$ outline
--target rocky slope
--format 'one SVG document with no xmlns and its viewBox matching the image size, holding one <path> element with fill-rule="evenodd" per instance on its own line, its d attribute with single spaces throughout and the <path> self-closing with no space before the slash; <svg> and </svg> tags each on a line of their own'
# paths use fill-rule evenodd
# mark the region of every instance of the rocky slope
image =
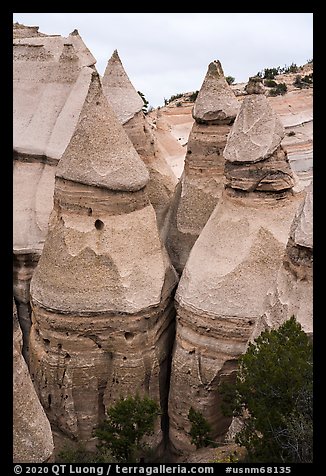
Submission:
<svg viewBox="0 0 326 476">
<path fill-rule="evenodd" d="M 145 187 L 149 179 L 147 170 L 106 100 L 97 73 L 93 72 L 87 96 L 74 134 L 57 168 L 53 209 L 42 255 L 31 282 L 32 325 L 30 344 L 30 370 L 42 403 L 52 424 L 69 436 L 90 443 L 94 429 L 104 417 L 106 409 L 121 396 L 138 392 L 148 394 L 161 405 L 163 425 L 167 407 L 167 370 L 174 331 L 173 310 L 171 294 L 176 283 L 176 276 L 160 239 L 154 210 L 148 199 Z M 150 444 L 157 449 L 161 446 L 163 437 L 159 421 Z"/>
</svg>

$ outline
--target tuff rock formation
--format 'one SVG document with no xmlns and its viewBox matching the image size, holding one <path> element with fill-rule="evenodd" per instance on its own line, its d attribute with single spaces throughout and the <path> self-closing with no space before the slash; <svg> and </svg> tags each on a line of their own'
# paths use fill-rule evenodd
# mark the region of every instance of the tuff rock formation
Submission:
<svg viewBox="0 0 326 476">
<path fill-rule="evenodd" d="M 71 438 L 90 442 L 93 430 L 104 417 L 106 409 L 122 395 L 145 393 L 160 403 L 163 415 L 162 426 L 166 417 L 168 384 L 167 373 L 174 332 L 174 313 L 171 293 L 176 283 L 176 275 L 160 239 L 154 210 L 148 199 L 145 187 L 149 179 L 147 170 L 109 105 L 102 91 L 98 74 L 93 72 L 91 84 L 73 136 L 57 168 L 53 210 L 51 214 L 48 233 L 42 255 L 31 282 L 32 325 L 30 344 L 30 368 L 41 401 L 52 424 Z M 151 441 L 152 447 L 158 447 L 163 440 L 159 423 Z"/>
<path fill-rule="evenodd" d="M 227 138 L 239 107 L 237 99 L 225 79 L 221 65 L 219 61 L 215 61 L 209 64 L 207 73 L 194 105 L 193 114 L 195 121 L 189 137 L 183 173 L 174 195 L 169 218 L 170 224 L 166 244 L 173 264 L 176 270 L 181 274 L 191 250 L 200 233 L 218 202 L 224 186 L 224 157 L 223 153 Z"/>
<path fill-rule="evenodd" d="M 257 337 L 264 329 L 278 328 L 281 325 L 293 315 L 300 324 L 305 332 L 312 337 L 313 333 L 313 183 L 307 188 L 305 198 L 294 218 L 282 265 L 278 273 L 275 288 L 268 293 L 266 300 L 266 308 L 261 320 L 257 321 L 257 326 L 253 337 Z"/>
<path fill-rule="evenodd" d="M 126 73 L 116 49 L 108 62 L 102 81 L 103 86 L 103 90 L 114 111 L 139 155 L 145 164 L 150 174 L 150 179 L 147 187 L 147 191 L 150 201 L 154 208 L 157 216 L 158 224 L 160 230 L 162 229 L 165 217 L 168 210 L 175 187 L 177 183 L 177 179 L 161 153 L 159 152 L 156 140 L 153 132 L 142 110 L 144 104 L 142 99 L 135 89 Z"/>
<path fill-rule="evenodd" d="M 40 403 L 31 380 L 26 363 L 21 354 L 22 346 L 22 333 L 18 321 L 15 303 L 13 303 L 13 463 L 42 463 L 52 461 L 54 447 L 50 424 Z"/>
<path fill-rule="evenodd" d="M 221 413 L 219 386 L 224 381 L 234 378 L 238 356 L 243 353 L 257 321 L 264 312 L 264 302 L 267 292 L 275 283 L 288 238 L 292 220 L 298 206 L 299 197 L 291 190 L 294 183 L 287 159 L 280 145 L 283 135 L 282 126 L 263 94 L 245 97 L 223 153 L 226 160 L 227 182 L 221 198 L 191 251 L 176 292 L 177 320 L 176 340 L 173 353 L 171 383 L 171 389 L 169 398 L 170 438 L 174 450 L 183 451 L 192 450 L 188 433 L 190 426 L 187 416 L 190 406 L 201 411 L 212 427 L 212 437 L 222 441 L 231 421 Z"/>
<path fill-rule="evenodd" d="M 38 32 L 38 27 L 28 27 L 14 23 L 13 66 L 13 144 L 14 154 L 13 199 L 14 294 L 18 307 L 18 313 L 24 336 L 24 356 L 28 354 L 27 342 L 30 323 L 29 294 L 29 283 L 42 250 L 47 230 L 49 216 L 53 205 L 53 198 L 55 169 L 74 131 L 88 88 L 95 60 L 84 44 L 77 32 L 65 38 L 57 35 L 51 36 Z"/>
</svg>

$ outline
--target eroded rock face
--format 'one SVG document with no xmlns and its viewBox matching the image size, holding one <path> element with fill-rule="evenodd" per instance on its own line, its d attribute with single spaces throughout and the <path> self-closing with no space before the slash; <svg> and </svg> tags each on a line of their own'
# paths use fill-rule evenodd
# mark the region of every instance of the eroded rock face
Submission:
<svg viewBox="0 0 326 476">
<path fill-rule="evenodd" d="M 238 103 L 232 90 L 227 83 L 225 79 L 223 70 L 220 62 L 215 60 L 209 64 L 207 73 L 194 105 L 193 112 L 193 116 L 196 122 L 207 122 L 211 123 L 217 121 L 216 123 L 233 123 L 238 111 Z"/>
<path fill-rule="evenodd" d="M 212 427 L 212 437 L 222 441 L 232 420 L 222 414 L 219 386 L 223 381 L 235 378 L 238 357 L 244 352 L 258 320 L 263 313 L 266 294 L 275 283 L 278 270 L 282 260 L 293 218 L 299 204 L 300 196 L 294 194 L 291 188 L 293 181 L 289 172 L 289 180 L 280 180 L 278 175 L 287 161 L 284 153 L 280 153 L 281 132 L 271 149 L 270 145 L 275 131 L 275 119 L 270 109 L 264 109 L 263 118 L 266 122 L 265 136 L 266 144 L 260 142 L 260 151 L 272 150 L 279 155 L 269 162 L 268 176 L 276 179 L 268 183 L 268 187 L 254 187 L 246 191 L 232 178 L 228 178 L 222 196 L 192 249 L 185 267 L 176 293 L 177 313 L 177 329 L 172 364 L 171 389 L 169 400 L 170 424 L 170 438 L 175 451 L 191 451 L 189 436 L 190 424 L 187 417 L 190 406 L 201 411 Z M 238 127 L 235 123 L 224 152 L 225 157 L 241 157 L 244 136 L 238 134 Z M 248 96 L 244 101 L 238 117 L 255 116 L 259 123 L 262 108 L 259 101 L 256 113 Z M 245 180 L 247 176 L 241 160 L 237 162 L 233 160 L 234 174 L 239 180 Z M 253 147 L 253 161 L 245 150 L 248 168 L 256 164 L 257 150 Z M 246 113 L 246 103 L 250 109 Z M 227 161 L 226 169 L 231 165 Z M 278 185 L 272 187 L 273 181 Z M 272 119 L 267 117 L 270 112 Z"/>
<path fill-rule="evenodd" d="M 296 319 L 301 325 L 304 331 L 311 336 L 313 335 L 313 185 L 311 183 L 306 192 L 305 198 L 294 218 L 291 228 L 290 236 L 287 245 L 282 264 L 279 270 L 275 286 L 267 295 L 264 314 L 257 324 L 254 337 L 258 336 L 265 329 L 277 328 L 294 315 Z"/>
<path fill-rule="evenodd" d="M 13 34 L 14 38 L 13 53 L 14 58 L 13 69 L 13 147 L 14 151 L 13 202 L 14 293 L 18 308 L 18 314 L 24 337 L 24 356 L 27 357 L 28 330 L 30 326 L 29 293 L 29 283 L 42 250 L 48 226 L 49 216 L 53 206 L 53 196 L 56 166 L 69 142 L 77 123 L 78 117 L 87 93 L 95 60 L 86 47 L 78 34 L 71 34 L 66 38 L 59 36 L 50 36 L 40 33 L 37 28 L 14 24 Z"/>
<path fill-rule="evenodd" d="M 42 463 L 52 461 L 54 447 L 50 424 L 40 403 L 31 380 L 26 363 L 21 354 L 22 346 L 22 333 L 19 324 L 15 304 L 13 304 L 13 463 Z"/>
<path fill-rule="evenodd" d="M 147 170 L 115 116 L 103 94 L 98 75 L 94 72 L 86 100 L 74 135 L 61 160 L 57 170 L 53 210 L 50 218 L 48 234 L 40 261 L 32 279 L 31 288 L 33 319 L 30 343 L 30 366 L 41 401 L 51 422 L 70 437 L 90 442 L 94 428 L 104 418 L 105 410 L 122 395 L 145 393 L 160 403 L 165 419 L 167 407 L 167 376 L 168 360 L 174 333 L 174 316 L 171 293 L 176 283 L 176 275 L 160 239 L 154 210 L 147 196 L 145 186 L 149 178 Z M 159 422 L 151 443 L 157 448 L 163 440 Z"/>
<path fill-rule="evenodd" d="M 239 107 L 237 99 L 224 77 L 223 71 L 219 61 L 214 61 L 209 65 L 207 73 L 194 105 L 193 114 L 195 121 L 189 137 L 185 162 L 184 170 L 173 198 L 169 219 L 170 223 L 166 243 L 173 264 L 177 271 L 181 274 L 189 255 L 190 251 L 219 200 L 224 186 L 224 149 L 229 132 Z"/>
<path fill-rule="evenodd" d="M 142 110 L 144 103 L 132 84 L 123 67 L 117 51 L 115 50 L 109 61 L 102 80 L 103 90 L 116 115 L 121 123 L 139 155 L 145 164 L 150 174 L 150 179 L 146 189 L 151 203 L 155 210 L 158 222 L 159 229 L 162 230 L 165 219 L 177 181 L 177 179 L 158 148 L 154 134 Z"/>
</svg>

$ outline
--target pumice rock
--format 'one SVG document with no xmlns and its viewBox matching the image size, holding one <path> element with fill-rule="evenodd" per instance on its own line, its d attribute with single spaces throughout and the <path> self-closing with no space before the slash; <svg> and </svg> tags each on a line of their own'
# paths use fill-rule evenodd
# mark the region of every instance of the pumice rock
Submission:
<svg viewBox="0 0 326 476">
<path fill-rule="evenodd" d="M 292 187 L 293 181 L 285 154 L 281 153 L 280 144 L 283 134 L 273 112 L 268 106 L 263 107 L 263 102 L 267 103 L 265 96 L 246 96 L 243 102 L 224 151 L 226 159 L 226 171 L 233 164 L 232 178 L 226 175 L 225 190 L 191 251 L 176 291 L 177 324 L 172 363 L 171 388 L 169 399 L 170 435 L 172 446 L 176 451 L 191 451 L 192 447 L 188 434 L 191 427 L 187 417 L 190 406 L 201 411 L 212 427 L 212 438 L 222 442 L 232 420 L 222 414 L 219 387 L 223 381 L 234 379 L 237 366 L 237 359 L 244 352 L 257 322 L 263 313 L 266 294 L 275 285 L 277 273 L 282 261 L 292 221 L 303 195 L 293 193 Z M 234 177 L 243 178 L 243 155 L 249 168 L 258 163 L 258 159 L 266 156 L 268 150 L 273 158 L 268 165 L 268 175 L 256 185 L 244 189 Z M 255 133 L 255 127 L 264 131 L 256 148 L 254 141 L 251 149 L 243 148 L 243 143 L 250 145 L 250 135 Z M 286 179 L 282 176 L 285 168 L 287 172 Z M 250 120 L 255 117 L 255 124 Z"/>
<path fill-rule="evenodd" d="M 262 78 L 258 76 L 254 76 L 249 78 L 249 80 L 244 89 L 246 93 L 250 95 L 253 94 L 264 94 L 265 92 L 265 88 L 262 81 Z"/>
<path fill-rule="evenodd" d="M 104 94 L 105 94 L 111 106 L 139 155 L 145 164 L 150 174 L 150 179 L 147 185 L 147 191 L 150 201 L 154 208 L 156 213 L 159 228 L 164 235 L 163 227 L 165 219 L 177 181 L 175 175 L 159 150 L 155 136 L 142 110 L 144 105 L 143 101 L 132 84 L 122 64 L 116 49 L 108 62 L 102 81 Z"/>
<path fill-rule="evenodd" d="M 181 274 L 191 250 L 195 242 L 219 200 L 224 186 L 224 149 L 228 135 L 239 108 L 238 102 L 232 90 L 226 81 L 219 61 L 215 61 L 209 64 L 207 73 L 194 105 L 193 112 L 195 122 L 190 133 L 185 160 L 184 170 L 174 195 L 169 218 L 170 222 L 166 243 L 172 262 L 176 270 Z"/>
<path fill-rule="evenodd" d="M 52 462 L 54 447 L 50 424 L 41 405 L 30 377 L 26 363 L 21 354 L 22 346 L 22 333 L 19 324 L 15 304 L 13 302 L 13 463 L 39 463 Z"/>
<path fill-rule="evenodd" d="M 47 230 L 49 216 L 53 206 L 53 196 L 56 166 L 69 142 L 77 123 L 79 114 L 86 96 L 95 60 L 78 35 L 70 35 L 66 38 L 56 35 L 49 36 L 39 32 L 37 27 L 27 27 L 15 24 L 13 30 L 14 41 L 13 48 L 13 146 L 14 158 L 13 181 L 13 240 L 14 262 L 14 294 L 18 308 L 18 314 L 24 337 L 23 355 L 27 358 L 28 354 L 27 344 L 30 324 L 29 293 L 29 283 L 42 250 Z"/>
<path fill-rule="evenodd" d="M 254 337 L 258 336 L 265 329 L 277 328 L 281 325 L 293 315 L 300 324 L 305 332 L 312 337 L 313 333 L 313 182 L 306 190 L 305 199 L 295 215 L 291 228 L 290 235 L 286 248 L 282 264 L 279 270 L 275 286 L 268 294 L 266 300 L 265 311 L 261 319 L 257 323 L 256 329 Z"/>
<path fill-rule="evenodd" d="M 93 430 L 103 419 L 107 408 L 122 395 L 147 394 L 161 405 L 163 427 L 166 421 L 169 359 L 174 333 L 174 310 L 171 295 L 176 283 L 176 275 L 160 239 L 154 210 L 146 194 L 146 185 L 149 179 L 147 170 L 109 105 L 102 91 L 98 74 L 93 72 L 90 87 L 73 136 L 57 168 L 53 210 L 51 214 L 48 233 L 42 255 L 31 282 L 32 325 L 30 343 L 30 367 L 40 399 L 52 424 L 71 438 L 91 443 Z M 162 432 L 159 422 L 152 438 L 152 447 L 158 448 L 162 442 Z"/>
</svg>

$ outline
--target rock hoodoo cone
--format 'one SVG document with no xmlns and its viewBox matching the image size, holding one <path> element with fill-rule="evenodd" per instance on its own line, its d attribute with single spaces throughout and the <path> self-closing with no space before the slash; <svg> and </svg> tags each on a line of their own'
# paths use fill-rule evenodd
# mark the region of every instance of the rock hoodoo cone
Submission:
<svg viewBox="0 0 326 476">
<path fill-rule="evenodd" d="M 283 134 L 277 118 L 263 95 L 245 97 L 224 151 L 226 162 L 226 185 L 221 198 L 192 249 L 184 270 L 176 293 L 177 313 L 177 329 L 172 364 L 171 389 L 169 398 L 170 438 L 174 449 L 184 451 L 191 450 L 188 432 L 191 427 L 187 417 L 190 406 L 201 411 L 212 427 L 212 437 L 222 442 L 231 420 L 222 413 L 219 386 L 223 381 L 234 378 L 237 366 L 237 358 L 244 352 L 258 320 L 264 311 L 264 303 L 268 290 L 273 287 L 283 257 L 293 218 L 302 197 L 292 192 L 293 178 L 286 156 L 280 145 Z"/>
<path fill-rule="evenodd" d="M 26 363 L 22 355 L 22 333 L 19 325 L 15 303 L 13 303 L 13 463 L 43 463 L 52 461 L 54 447 L 50 424 L 47 418 L 37 395 L 30 377 Z"/>
<path fill-rule="evenodd" d="M 219 200 L 224 186 L 224 149 L 228 135 L 239 108 L 238 102 L 232 90 L 226 80 L 220 62 L 215 61 L 209 64 L 207 73 L 194 105 L 193 114 L 195 122 L 190 133 L 185 160 L 184 170 L 175 192 L 171 207 L 169 229 L 166 244 L 172 261 L 177 271 L 181 274 L 190 252 L 194 244 Z"/>
<path fill-rule="evenodd" d="M 139 155 L 145 164 L 150 174 L 150 179 L 147 185 L 147 193 L 156 213 L 159 229 L 163 229 L 164 222 L 177 181 L 176 177 L 159 150 L 155 136 L 142 110 L 144 103 L 140 96 L 132 84 L 122 64 L 117 51 L 115 50 L 107 65 L 102 81 L 103 86 L 103 90 L 114 111 Z"/>
<path fill-rule="evenodd" d="M 149 178 L 147 170 L 115 116 L 102 91 L 98 74 L 93 72 L 90 87 L 74 134 L 57 168 L 53 210 L 50 218 L 49 229 L 42 255 L 31 282 L 32 325 L 30 344 L 30 368 L 41 400 L 51 422 L 67 435 L 87 442 L 91 439 L 93 430 L 104 417 L 106 409 L 122 395 L 146 394 L 161 404 L 162 418 L 166 418 L 168 360 L 173 339 L 174 315 L 171 293 L 176 283 L 176 275 L 160 239 L 154 211 L 146 194 L 146 185 Z M 162 442 L 161 428 L 158 422 L 151 445 L 156 449 Z"/>
<path fill-rule="evenodd" d="M 277 328 L 294 315 L 296 319 L 301 325 L 304 331 L 311 336 L 313 335 L 313 184 L 312 182 L 306 190 L 305 198 L 294 218 L 291 228 L 290 235 L 286 248 L 282 264 L 279 270 L 275 286 L 267 295 L 265 310 L 261 320 L 257 324 L 255 334 L 260 334 L 263 329 L 270 328 Z"/>
</svg>

